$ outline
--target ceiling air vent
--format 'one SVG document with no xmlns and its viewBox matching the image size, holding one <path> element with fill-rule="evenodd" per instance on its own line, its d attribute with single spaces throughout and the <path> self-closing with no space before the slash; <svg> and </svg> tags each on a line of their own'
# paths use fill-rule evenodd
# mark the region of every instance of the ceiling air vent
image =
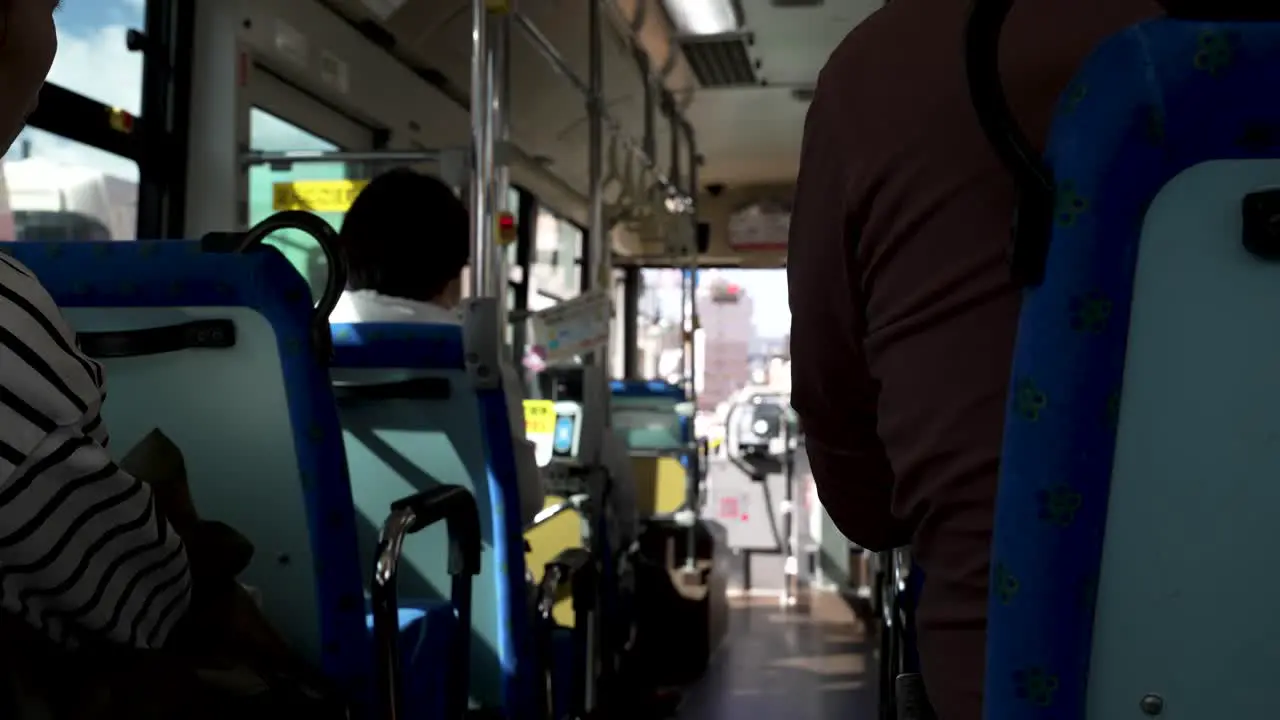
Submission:
<svg viewBox="0 0 1280 720">
<path fill-rule="evenodd" d="M 702 88 L 722 88 L 752 86 L 760 84 L 754 66 L 747 49 L 747 37 L 743 35 L 688 37 L 679 39 L 682 49 Z"/>
</svg>

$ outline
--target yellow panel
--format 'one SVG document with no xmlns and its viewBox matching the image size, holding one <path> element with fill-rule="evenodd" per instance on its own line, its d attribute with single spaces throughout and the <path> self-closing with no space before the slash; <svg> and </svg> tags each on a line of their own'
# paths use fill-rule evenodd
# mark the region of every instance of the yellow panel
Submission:
<svg viewBox="0 0 1280 720">
<path fill-rule="evenodd" d="M 523 400 L 526 430 L 526 435 L 553 435 L 556 418 L 554 401 L 546 400 Z"/>
<path fill-rule="evenodd" d="M 633 457 L 631 460 L 637 486 L 637 512 L 643 517 L 672 513 L 685 504 L 687 497 L 687 471 L 676 457 Z"/>
<path fill-rule="evenodd" d="M 573 548 L 582 548 L 582 517 L 577 511 L 566 511 L 547 522 L 526 532 L 525 537 L 530 547 L 530 551 L 526 553 L 526 565 L 530 570 L 536 583 L 540 583 L 544 574 L 546 564 L 554 559 L 563 550 Z M 572 628 L 575 624 L 575 620 L 571 597 L 565 597 L 556 603 L 553 613 L 556 622 L 562 626 Z M 564 498 L 548 495 L 543 508 L 548 508 L 564 502 Z"/>
<path fill-rule="evenodd" d="M 274 211 L 296 210 L 344 213 L 349 210 L 356 196 L 369 184 L 367 180 L 300 180 L 273 184 L 273 207 Z"/>
</svg>

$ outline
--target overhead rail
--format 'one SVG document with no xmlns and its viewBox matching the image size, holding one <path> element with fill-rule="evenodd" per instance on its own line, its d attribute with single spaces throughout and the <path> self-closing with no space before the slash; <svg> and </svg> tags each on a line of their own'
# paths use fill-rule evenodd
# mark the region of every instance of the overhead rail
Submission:
<svg viewBox="0 0 1280 720">
<path fill-rule="evenodd" d="M 681 237 L 680 252 L 696 264 L 696 219 L 694 215 L 698 158 L 691 125 L 681 115 L 671 93 L 656 93 L 648 86 L 646 93 L 646 137 L 640 143 L 626 133 L 621 123 L 606 110 L 604 101 L 603 14 L 608 11 L 608 0 L 588 0 L 588 73 L 583 79 L 544 33 L 508 0 L 472 0 L 471 119 L 472 123 L 471 188 L 473 239 L 472 286 L 479 297 L 501 297 L 506 285 L 505 257 L 495 241 L 494 217 L 503 210 L 509 182 L 506 169 L 514 154 L 509 152 L 508 92 L 510 27 L 514 23 L 558 74 L 563 75 L 584 98 L 588 121 L 588 226 L 586 291 L 608 293 L 612 283 L 611 223 L 605 212 L 605 131 L 644 167 L 654 183 L 637 188 L 630 178 L 622 184 L 646 197 L 630 199 L 646 206 L 654 224 L 644 229 L 664 238 Z M 656 94 L 662 97 L 662 111 L 670 123 L 673 138 L 670 167 L 664 172 L 656 156 L 652 117 Z M 632 37 L 630 46 L 645 84 L 651 86 L 654 80 Z M 680 160 L 681 135 L 690 150 L 687 161 Z M 688 166 L 688 182 L 681 183 L 680 165 Z M 504 330 L 508 320 L 502 317 L 494 333 Z M 616 180 L 616 168 L 609 168 L 610 181 Z M 688 222 L 688 228 L 678 226 L 682 219 Z M 590 360 L 604 363 L 604 356 Z"/>
<path fill-rule="evenodd" d="M 620 123 L 600 104 L 599 112 L 606 130 L 615 136 L 622 147 L 637 158 L 644 168 L 652 172 L 656 181 L 672 196 L 682 201 L 687 200 L 690 208 L 697 188 L 682 183 L 674 173 L 664 173 L 661 169 L 653 149 L 652 133 L 653 129 L 652 117 L 653 107 L 657 105 L 653 97 L 652 87 L 654 78 L 648 67 L 647 60 L 636 57 L 645 86 L 646 112 L 646 138 L 642 141 L 637 141 L 628 134 Z M 589 81 L 578 75 L 551 41 L 525 14 L 515 11 L 511 16 L 517 26 L 558 74 L 565 78 L 591 104 L 593 100 L 593 90 Z M 692 142 L 691 126 L 676 114 L 671 115 L 673 130 L 682 134 L 689 133 L 688 140 Z M 587 0 L 595 5 L 602 0 Z M 671 112 L 675 113 L 674 103 L 670 103 Z"/>
<path fill-rule="evenodd" d="M 277 166 L 290 166 L 296 163 L 361 162 L 389 162 L 408 163 L 431 162 L 439 161 L 449 153 L 466 152 L 464 148 L 456 150 L 423 150 L 405 151 L 389 150 L 367 151 L 248 151 L 241 154 L 241 164 L 248 166 L 266 164 Z"/>
</svg>

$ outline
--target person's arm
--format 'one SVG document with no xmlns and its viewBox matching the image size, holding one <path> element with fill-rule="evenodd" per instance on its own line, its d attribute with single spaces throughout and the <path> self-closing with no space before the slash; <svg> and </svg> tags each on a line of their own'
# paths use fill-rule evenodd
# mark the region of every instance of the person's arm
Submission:
<svg viewBox="0 0 1280 720">
<path fill-rule="evenodd" d="M 108 453 L 106 429 L 98 419 L 84 422 L 101 397 L 96 384 L 100 368 L 71 348 L 55 306 L 34 280 L 6 263 L 0 269 L 0 398 L 0 605 L 57 641 L 71 643 L 94 636 L 137 648 L 160 648 L 189 606 L 192 583 L 184 544 L 155 507 L 150 487 L 119 469 Z"/>
<path fill-rule="evenodd" d="M 891 515 L 893 473 L 877 431 L 877 391 L 861 351 L 863 328 L 859 275 L 854 258 L 858 222 L 849 207 L 846 159 L 841 151 L 849 140 L 841 135 L 850 131 L 839 110 L 819 91 L 808 114 L 791 218 L 787 268 L 791 315 L 792 403 L 803 424 L 806 446 L 818 495 L 837 527 L 849 540 L 874 551 L 905 545 L 910 541 L 910 526 Z"/>
</svg>

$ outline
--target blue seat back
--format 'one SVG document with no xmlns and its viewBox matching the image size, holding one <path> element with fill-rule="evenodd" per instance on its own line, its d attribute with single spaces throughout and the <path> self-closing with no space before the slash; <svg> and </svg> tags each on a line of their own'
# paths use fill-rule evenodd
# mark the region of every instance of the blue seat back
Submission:
<svg viewBox="0 0 1280 720">
<path fill-rule="evenodd" d="M 524 570 L 518 496 L 509 425 L 501 386 L 479 387 L 465 361 L 463 328 L 453 325 L 364 323 L 334 326 L 334 381 L 356 385 L 427 379 L 436 390 L 422 395 L 341 402 L 341 416 L 361 536 L 373 539 L 392 501 L 440 482 L 465 487 L 474 494 L 480 511 L 484 552 L 481 574 L 475 578 L 472 612 L 471 697 L 483 706 L 522 712 L 527 706 L 518 680 L 524 654 L 522 633 L 525 627 Z M 425 529 L 405 542 L 400 586 L 402 599 L 449 597 L 447 537 L 442 525 Z"/>
<path fill-rule="evenodd" d="M 118 456 L 158 427 L 184 454 L 192 496 L 202 517 L 231 524 L 255 544 L 255 556 L 241 580 L 261 590 L 266 615 L 295 647 L 355 693 L 367 692 L 372 658 L 364 617 L 352 503 L 339 427 L 327 372 L 313 350 L 310 327 L 312 310 L 308 285 L 277 251 L 267 248 L 240 255 L 204 253 L 195 241 L 116 243 L 15 243 L 5 249 L 36 273 L 77 332 L 111 332 L 161 327 L 214 318 L 234 321 L 235 346 L 224 349 L 188 349 L 156 355 L 105 359 L 108 398 L 103 413 Z"/>
<path fill-rule="evenodd" d="M 1280 334 L 1273 329 L 1280 300 L 1280 266 L 1256 258 L 1242 246 L 1242 200 L 1248 193 L 1280 186 L 1280 94 L 1271 91 L 1280 70 L 1280 24 L 1213 23 L 1160 20 L 1133 27 L 1099 46 L 1062 99 L 1047 151 L 1060 195 L 1044 283 L 1026 296 L 1019 328 L 996 514 L 985 716 L 1000 720 L 1135 717 L 1146 695 L 1161 695 L 1180 717 L 1254 717 L 1273 713 L 1273 669 L 1280 660 L 1280 617 L 1272 607 L 1280 585 L 1267 570 L 1280 537 L 1272 511 L 1280 505 L 1280 447 L 1275 440 L 1280 421 Z"/>
</svg>

